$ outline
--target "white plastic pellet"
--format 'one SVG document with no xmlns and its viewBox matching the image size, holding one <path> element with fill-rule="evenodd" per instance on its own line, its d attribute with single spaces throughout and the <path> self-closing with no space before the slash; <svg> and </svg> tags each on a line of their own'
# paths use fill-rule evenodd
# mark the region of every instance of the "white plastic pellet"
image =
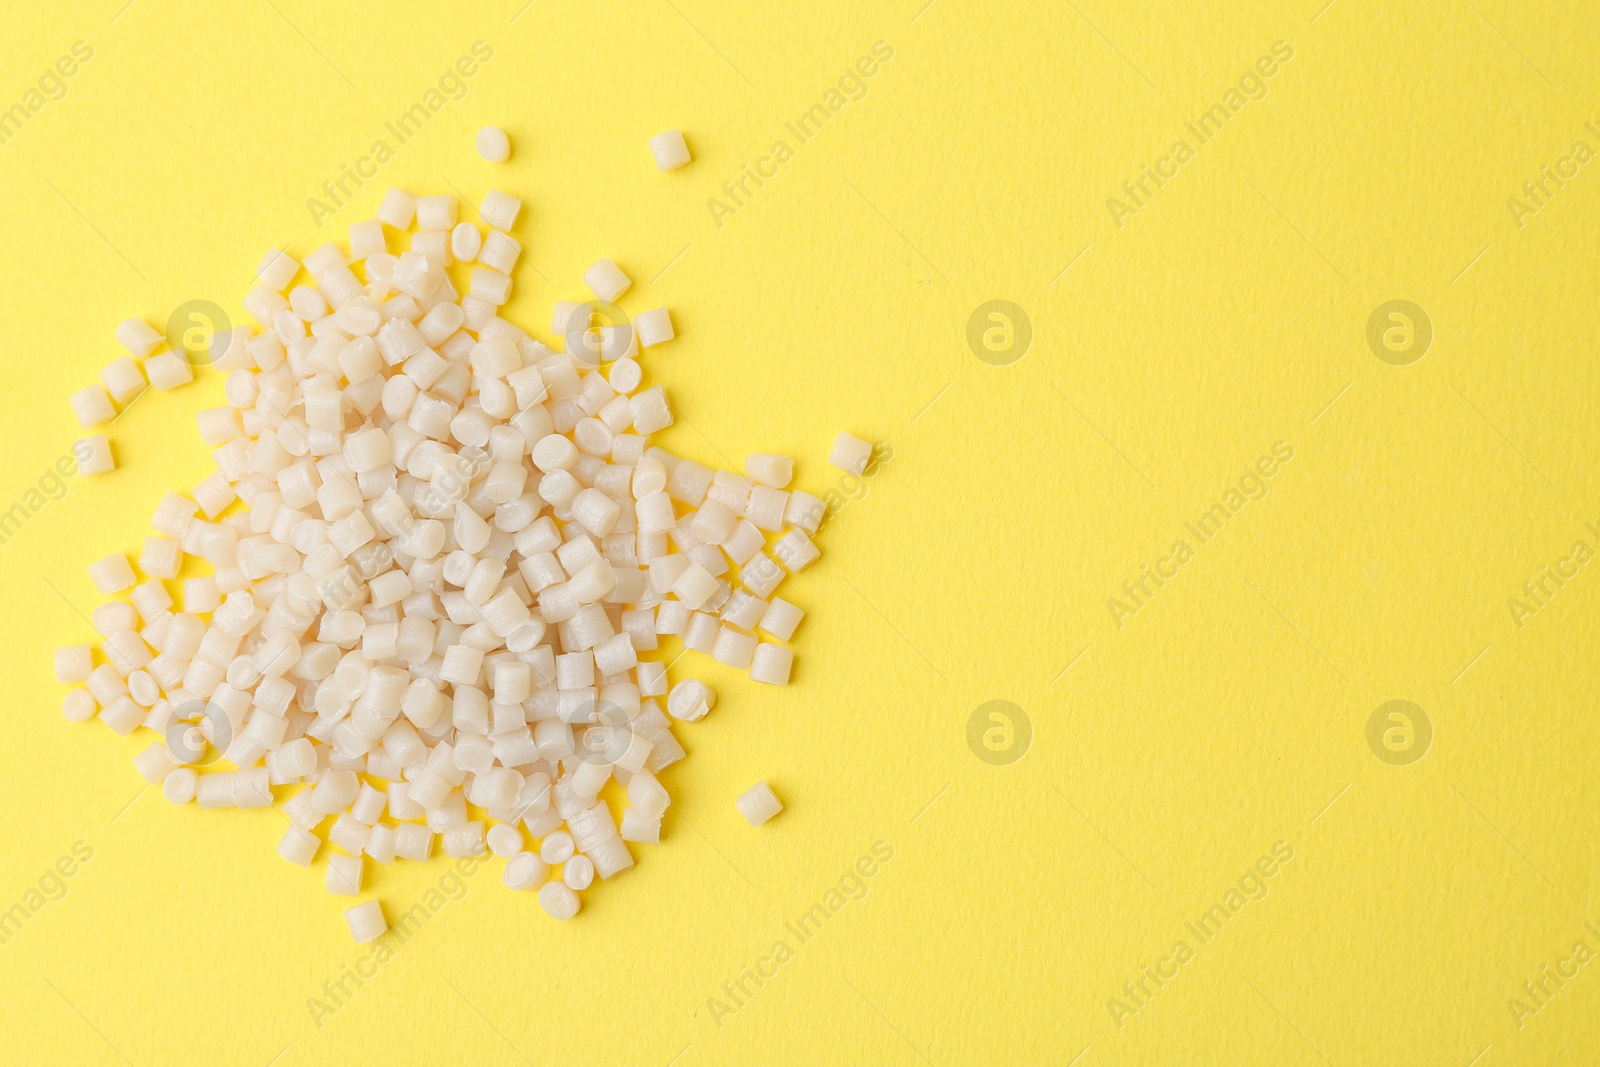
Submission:
<svg viewBox="0 0 1600 1067">
<path fill-rule="evenodd" d="M 696 679 L 690 679 L 678 683 L 670 692 L 667 699 L 667 709 L 674 718 L 684 721 L 696 721 L 704 717 L 716 705 L 717 695 L 708 685 Z"/>
<path fill-rule="evenodd" d="M 499 824 L 489 829 L 486 836 L 488 849 L 495 855 L 501 857 L 510 857 L 522 852 L 523 840 L 521 833 L 514 826 L 507 824 Z"/>
<path fill-rule="evenodd" d="M 258 266 L 256 273 L 258 278 L 273 289 L 283 291 L 299 271 L 300 264 L 282 250 L 274 248 L 268 250 Z"/>
<path fill-rule="evenodd" d="M 503 873 L 502 879 L 507 888 L 517 891 L 529 891 L 543 884 L 548 880 L 549 866 L 535 854 L 526 851 L 517 853 L 509 858 Z"/>
<path fill-rule="evenodd" d="M 563 882 L 570 890 L 579 891 L 589 888 L 594 879 L 596 871 L 595 863 L 586 856 L 579 854 L 571 857 L 563 864 L 562 875 Z"/>
<path fill-rule="evenodd" d="M 649 142 L 650 149 L 659 170 L 666 171 L 680 168 L 690 161 L 690 155 L 681 131 L 669 130 L 652 137 Z"/>
<path fill-rule="evenodd" d="M 119 324 L 115 331 L 116 338 L 131 354 L 133 358 L 144 359 L 154 348 L 166 339 L 163 335 L 141 319 L 131 318 Z"/>
<path fill-rule="evenodd" d="M 450 246 L 453 257 L 460 263 L 469 263 L 477 258 L 483 243 L 482 237 L 476 226 L 469 222 L 460 222 L 452 229 Z M 450 307 L 455 305 L 442 304 L 437 307 Z"/>
<path fill-rule="evenodd" d="M 107 365 L 100 373 L 100 380 L 112 400 L 119 404 L 125 404 L 140 393 L 145 387 L 146 381 L 139 364 L 130 356 L 124 356 Z"/>
<path fill-rule="evenodd" d="M 767 782 L 763 780 L 755 784 L 736 799 L 736 806 L 751 827 L 761 826 L 784 808 Z"/>
<path fill-rule="evenodd" d="M 785 642 L 789 641 L 804 615 L 803 611 L 791 603 L 781 598 L 774 597 L 763 614 L 758 624 L 759 629 L 776 639 Z"/>
<path fill-rule="evenodd" d="M 755 649 L 749 670 L 750 676 L 754 681 L 775 685 L 787 685 L 790 679 L 793 661 L 793 651 L 785 646 L 772 644 L 761 644 Z"/>
<path fill-rule="evenodd" d="M 554 919 L 563 921 L 573 918 L 580 910 L 580 899 L 572 889 L 560 882 L 546 882 L 539 891 L 538 900 L 541 908 Z"/>
<path fill-rule="evenodd" d="M 111 420 L 116 413 L 111 397 L 104 385 L 94 384 L 71 395 L 69 401 L 75 415 L 82 426 L 88 428 L 103 424 Z"/>
<path fill-rule="evenodd" d="M 661 817 L 649 817 L 630 807 L 625 809 L 620 828 L 620 835 L 623 840 L 639 843 L 659 844 L 661 824 Z"/>
<path fill-rule="evenodd" d="M 360 894 L 363 877 L 363 859 L 358 855 L 329 854 L 326 879 L 327 888 L 330 893 L 337 895 L 356 896 Z"/>
<path fill-rule="evenodd" d="M 584 284 L 599 298 L 608 302 L 615 302 L 631 285 L 631 281 L 612 259 L 606 258 L 595 262 L 583 275 Z"/>
<path fill-rule="evenodd" d="M 762 485 L 778 489 L 785 489 L 793 478 L 793 461 L 788 457 L 767 453 L 752 453 L 746 457 L 744 464 L 745 472 L 750 478 Z"/>
<path fill-rule="evenodd" d="M 574 854 L 574 844 L 572 836 L 564 831 L 558 831 L 547 836 L 540 845 L 539 856 L 547 864 L 554 865 L 563 863 Z"/>
<path fill-rule="evenodd" d="M 193 381 L 193 370 L 187 359 L 175 352 L 168 351 L 149 357 L 143 366 L 150 385 L 161 391 L 168 391 Z"/>
<path fill-rule="evenodd" d="M 134 572 L 126 557 L 120 553 L 114 553 L 105 557 L 88 568 L 88 575 L 100 593 L 110 595 L 131 588 L 136 582 Z"/>
<path fill-rule="evenodd" d="M 419 197 L 415 202 L 417 228 L 422 231 L 447 231 L 453 228 L 457 221 L 458 203 L 453 195 Z"/>
<path fill-rule="evenodd" d="M 374 219 L 352 223 L 350 229 L 350 259 L 355 260 L 363 260 L 386 251 L 386 242 L 381 219 Z M 294 303 L 293 294 L 291 296 L 291 307 Z M 325 304 L 322 313 L 326 314 Z"/>
<path fill-rule="evenodd" d="M 73 684 L 85 682 L 93 669 L 91 649 L 86 643 L 59 648 L 55 651 L 54 658 L 55 675 L 58 682 L 64 684 Z"/>
<path fill-rule="evenodd" d="M 664 306 L 642 312 L 634 317 L 633 323 L 638 339 L 638 343 L 643 347 L 648 348 L 674 339 L 675 334 L 669 311 Z"/>
<path fill-rule="evenodd" d="M 519 214 L 522 205 L 520 199 L 498 190 L 491 190 L 485 197 L 479 209 L 480 216 L 485 224 L 503 232 L 510 232 Z"/>
<path fill-rule="evenodd" d="M 107 473 L 115 468 L 109 441 L 105 435 L 94 435 L 74 442 L 73 451 L 80 475 L 91 476 Z"/>
<path fill-rule="evenodd" d="M 287 829 L 277 848 L 278 854 L 291 862 L 309 868 L 320 846 L 320 839 L 313 834 L 296 826 L 291 825 Z"/>
<path fill-rule="evenodd" d="M 377 218 L 395 229 L 404 230 L 410 227 L 416 215 L 417 199 L 411 195 L 397 188 L 392 188 L 387 191 L 376 213 Z"/>
<path fill-rule="evenodd" d="M 167 775 L 162 782 L 162 793 L 169 802 L 176 804 L 185 804 L 196 798 L 198 775 L 192 768 L 180 767 Z"/>
<path fill-rule="evenodd" d="M 840 470 L 856 476 L 863 474 L 871 458 L 872 452 L 872 444 L 846 432 L 841 432 L 837 437 L 829 457 L 830 464 Z"/>
<path fill-rule="evenodd" d="M 739 669 L 748 669 L 751 665 L 758 641 L 753 635 L 742 633 L 730 626 L 724 624 L 718 631 L 711 653 L 713 659 L 727 666 Z"/>
<path fill-rule="evenodd" d="M 479 155 L 486 161 L 492 163 L 503 163 L 509 158 L 511 150 L 510 139 L 503 129 L 492 126 L 487 126 L 480 129 L 476 137 L 476 148 Z"/>
<path fill-rule="evenodd" d="M 361 944 L 372 942 L 387 932 L 388 928 L 379 900 L 370 900 L 349 909 L 344 914 L 355 942 Z"/>
</svg>

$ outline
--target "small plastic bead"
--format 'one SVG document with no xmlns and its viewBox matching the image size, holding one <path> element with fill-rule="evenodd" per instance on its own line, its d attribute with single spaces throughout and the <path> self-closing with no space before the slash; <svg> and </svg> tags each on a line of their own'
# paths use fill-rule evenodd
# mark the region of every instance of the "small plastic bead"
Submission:
<svg viewBox="0 0 1600 1067">
<path fill-rule="evenodd" d="M 541 908 L 555 920 L 564 921 L 573 918 L 580 910 L 580 899 L 571 889 L 561 882 L 547 882 L 539 891 L 538 898 Z"/>
<path fill-rule="evenodd" d="M 485 224 L 503 232 L 509 232 L 517 219 L 521 206 L 520 199 L 498 190 L 492 190 L 484 196 L 479 213 Z"/>
<path fill-rule="evenodd" d="M 93 668 L 90 645 L 85 644 L 60 647 L 54 653 L 54 666 L 57 681 L 62 684 L 72 684 L 86 682 Z"/>
<path fill-rule="evenodd" d="M 101 425 L 111 420 L 117 413 L 106 388 L 100 384 L 94 384 L 69 396 L 69 402 L 80 424 L 86 428 Z"/>
<path fill-rule="evenodd" d="M 88 576 L 101 594 L 110 595 L 130 588 L 137 583 L 133 570 L 126 557 L 120 553 L 114 553 L 87 567 Z"/>
<path fill-rule="evenodd" d="M 749 673 L 754 681 L 775 685 L 788 685 L 791 673 L 794 653 L 788 647 L 772 644 L 761 644 L 755 650 Z"/>
<path fill-rule="evenodd" d="M 620 836 L 623 840 L 637 843 L 658 844 L 660 839 L 661 819 L 657 817 L 648 817 L 631 807 L 624 810 L 620 828 Z"/>
<path fill-rule="evenodd" d="M 595 262 L 583 275 L 583 281 L 597 297 L 608 302 L 615 302 L 631 285 L 631 281 L 612 259 L 606 258 Z"/>
<path fill-rule="evenodd" d="M 579 854 L 572 857 L 563 864 L 562 878 L 565 885 L 572 890 L 579 891 L 586 889 L 592 884 L 595 876 L 595 865 L 587 856 Z"/>
<path fill-rule="evenodd" d="M 91 476 L 107 473 L 115 469 L 115 465 L 108 438 L 104 435 L 93 435 L 74 442 L 73 451 L 80 475 Z"/>
<path fill-rule="evenodd" d="M 717 634 L 711 653 L 713 659 L 727 666 L 739 669 L 746 669 L 750 668 L 757 644 L 757 640 L 753 635 L 742 633 L 727 625 L 723 625 Z"/>
<path fill-rule="evenodd" d="M 858 477 L 864 473 L 872 454 L 872 444 L 846 432 L 841 432 L 837 437 L 829 457 L 830 465 Z"/>
<path fill-rule="evenodd" d="M 130 356 L 124 356 L 106 366 L 100 373 L 100 381 L 112 399 L 119 404 L 125 404 L 145 389 L 146 381 L 139 364 Z"/>
<path fill-rule="evenodd" d="M 260 262 L 256 272 L 258 279 L 280 292 L 285 289 L 299 271 L 300 264 L 282 250 L 274 248 L 268 251 Z"/>
<path fill-rule="evenodd" d="M 697 679 L 688 679 L 675 684 L 667 698 L 667 710 L 672 717 L 684 721 L 696 721 L 702 718 L 716 706 L 717 696 L 715 690 Z"/>
<path fill-rule="evenodd" d="M 776 796 L 767 782 L 763 780 L 757 783 L 737 798 L 736 807 L 752 827 L 760 826 L 783 810 L 783 806 Z"/>
<path fill-rule="evenodd" d="M 168 351 L 150 357 L 144 364 L 144 371 L 151 385 L 160 391 L 168 391 L 193 381 L 193 371 L 187 359 L 175 352 Z"/>
<path fill-rule="evenodd" d="M 115 331 L 116 339 L 137 359 L 143 359 L 159 344 L 165 340 L 164 335 L 159 332 L 142 320 L 135 318 L 130 318 L 119 324 Z"/>
<path fill-rule="evenodd" d="M 778 489 L 785 489 L 793 477 L 793 461 L 789 457 L 766 453 L 754 453 L 747 456 L 744 463 L 745 472 L 753 480 L 762 485 Z"/>
<path fill-rule="evenodd" d="M 383 222 L 398 230 L 405 230 L 410 227 L 415 216 L 417 207 L 417 199 L 399 188 L 392 188 L 387 191 L 375 216 Z"/>
<path fill-rule="evenodd" d="M 661 307 L 642 312 L 635 317 L 633 322 L 640 346 L 647 348 L 672 340 L 675 336 L 674 328 L 667 308 Z"/>
<path fill-rule="evenodd" d="M 528 891 L 548 881 L 549 867 L 537 855 L 524 851 L 510 857 L 504 870 L 502 879 L 507 888 L 517 891 Z"/>
<path fill-rule="evenodd" d="M 574 854 L 574 844 L 572 836 L 564 831 L 556 831 L 545 838 L 540 847 L 539 852 L 540 859 L 546 863 L 552 865 L 563 863 Z"/>
<path fill-rule="evenodd" d="M 346 910 L 345 916 L 355 942 L 361 944 L 372 942 L 387 932 L 388 928 L 379 900 L 371 900 Z"/>
<path fill-rule="evenodd" d="M 503 163 L 509 158 L 511 150 L 509 138 L 504 130 L 493 126 L 485 126 L 476 135 L 476 148 L 479 155 L 486 161 L 492 163 Z"/>
<path fill-rule="evenodd" d="M 195 799 L 199 776 L 192 768 L 180 767 L 167 775 L 162 782 L 162 793 L 169 802 L 176 804 L 185 804 Z"/>
<path fill-rule="evenodd" d="M 351 856 L 330 853 L 326 879 L 328 892 L 337 895 L 355 896 L 360 894 L 363 872 L 363 860 L 359 855 Z"/>
<path fill-rule="evenodd" d="M 486 836 L 489 850 L 495 855 L 501 857 L 513 857 L 522 851 L 523 841 L 522 834 L 513 826 L 506 824 L 499 824 L 489 829 Z"/>
<path fill-rule="evenodd" d="M 789 641 L 799 623 L 804 618 L 804 612 L 793 604 L 781 598 L 773 598 L 758 623 L 759 629 L 780 641 Z"/>
<path fill-rule="evenodd" d="M 70 722 L 83 722 L 95 717 L 98 707 L 94 697 L 85 689 L 75 689 L 68 692 L 63 699 L 62 710 L 63 716 Z"/>
<path fill-rule="evenodd" d="M 690 155 L 682 133 L 678 130 L 669 130 L 652 137 L 649 142 L 649 146 L 659 170 L 666 171 L 680 168 L 690 161 Z"/>
<path fill-rule="evenodd" d="M 416 201 L 416 219 L 418 231 L 448 231 L 456 225 L 458 206 L 455 196 L 441 195 L 420 197 Z"/>
<path fill-rule="evenodd" d="M 482 237 L 476 226 L 469 222 L 462 222 L 457 224 L 451 232 L 451 252 L 456 261 L 462 263 L 470 263 L 477 258 L 483 243 Z M 438 305 L 442 307 L 448 307 L 453 305 Z"/>
<path fill-rule="evenodd" d="M 386 252 L 386 241 L 380 218 L 361 221 L 351 224 L 349 234 L 350 256 L 351 260 L 364 260 L 373 255 Z M 326 314 L 325 306 L 322 314 Z"/>
<path fill-rule="evenodd" d="M 276 850 L 279 855 L 288 860 L 303 867 L 309 867 L 321 844 L 320 839 L 313 834 L 296 826 L 291 825 L 287 829 Z"/>
</svg>

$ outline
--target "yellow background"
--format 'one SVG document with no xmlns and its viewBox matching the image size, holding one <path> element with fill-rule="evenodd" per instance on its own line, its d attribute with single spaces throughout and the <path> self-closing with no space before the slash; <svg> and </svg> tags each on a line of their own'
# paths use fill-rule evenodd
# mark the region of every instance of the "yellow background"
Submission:
<svg viewBox="0 0 1600 1067">
<path fill-rule="evenodd" d="M 276 858 L 279 813 L 174 810 L 128 762 L 148 740 L 62 720 L 49 650 L 91 638 L 88 561 L 139 545 L 161 492 L 192 487 L 209 469 L 193 413 L 221 402 L 220 376 L 141 400 L 110 429 L 121 470 L 71 485 L 0 549 L 7 686 L 0 760 L 0 907 L 15 904 L 79 840 L 94 856 L 0 951 L 1 1060 L 10 1063 L 1024 1063 L 1517 1064 L 1594 1062 L 1600 1034 L 1600 964 L 1590 962 L 1519 1029 L 1507 1002 L 1582 939 L 1597 951 L 1594 623 L 1600 580 L 1592 563 L 1518 629 L 1505 602 L 1600 523 L 1594 359 L 1600 164 L 1591 162 L 1519 228 L 1505 201 L 1592 132 L 1600 13 L 1592 4 L 1489 0 L 983 4 L 960 0 L 739 5 L 684 1 L 419 4 L 101 2 L 11 7 L 0 42 L 0 101 L 9 106 L 80 39 L 95 55 L 0 153 L 6 396 L 0 506 L 16 503 L 80 433 L 65 400 L 119 354 L 112 328 L 204 296 L 235 312 L 264 249 L 283 242 L 300 256 L 373 212 L 384 188 L 522 196 L 524 257 L 509 315 L 546 337 L 551 302 L 581 294 L 581 270 L 610 255 L 636 280 L 624 307 L 671 306 L 680 338 L 644 359 L 682 413 L 667 446 L 712 464 L 771 449 L 797 457 L 797 484 L 819 494 L 842 485 L 825 456 L 840 428 L 889 443 L 895 452 L 823 529 L 824 561 L 784 587 L 806 610 L 791 688 L 762 688 L 694 656 L 678 664 L 723 693 L 709 719 L 677 730 L 691 756 L 665 775 L 678 806 L 633 872 L 588 891 L 579 920 L 558 926 L 501 885 L 495 861 L 335 1015 L 316 1024 L 305 1002 L 361 955 L 321 877 Z M 495 56 L 320 232 L 305 205 L 479 39 Z M 1105 205 L 1280 40 L 1295 52 L 1253 101 L 1119 229 Z M 1295 458 L 1139 611 L 1116 626 L 1106 605 L 1279 440 Z M 1137 1013 L 1116 1024 L 1107 1005 L 1279 840 L 1295 857 Z M 738 1012 L 713 1021 L 708 1004 L 879 840 L 894 858 Z M 1016 703 L 1032 721 L 1032 749 L 1008 767 L 982 763 L 966 745 L 968 716 L 994 698 Z M 1368 716 L 1391 698 L 1420 704 L 1435 732 L 1421 762 L 1392 767 L 1367 747 Z M 1395 298 L 1424 308 L 1435 338 L 1420 362 L 1391 367 L 1366 346 L 1368 315 Z M 1034 341 L 1011 366 L 981 363 L 965 342 L 972 310 L 1000 298 L 1026 311 Z M 880 40 L 895 57 L 805 146 L 783 130 Z M 719 228 L 706 202 L 782 137 L 794 158 Z M 447 872 L 439 861 L 370 869 L 391 915 Z M 732 797 L 766 777 L 788 809 L 758 832 L 742 825 Z M 679 126 L 696 156 L 683 171 L 657 173 L 645 140 Z M 473 131 L 491 122 L 511 132 L 515 157 L 497 168 L 475 156 Z"/>
</svg>

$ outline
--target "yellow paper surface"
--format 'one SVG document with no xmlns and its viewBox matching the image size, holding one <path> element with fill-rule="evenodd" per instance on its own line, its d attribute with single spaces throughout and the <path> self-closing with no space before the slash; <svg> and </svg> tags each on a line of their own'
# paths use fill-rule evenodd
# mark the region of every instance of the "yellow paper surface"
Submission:
<svg viewBox="0 0 1600 1067">
<path fill-rule="evenodd" d="M 0 775 L 4 1063 L 903 1063 L 1530 1064 L 1591 1062 L 1600 1036 L 1595 774 L 1596 449 L 1594 69 L 1600 12 L 1584 3 L 1035 3 L 579 4 L 106 3 L 9 10 L 0 44 L 1 132 L 6 358 L 0 573 L 7 693 Z M 832 500 L 821 562 L 781 587 L 805 611 L 790 688 L 767 688 L 691 654 L 673 668 L 719 689 L 717 710 L 678 732 L 691 756 L 663 776 L 675 800 L 660 847 L 635 846 L 637 869 L 585 893 L 580 919 L 560 926 L 500 884 L 499 860 L 462 880 L 447 861 L 368 869 L 390 918 L 433 900 L 424 926 L 381 965 L 352 941 L 322 878 L 272 854 L 286 821 L 276 810 L 200 812 L 145 790 L 129 759 L 153 739 L 63 721 L 50 650 L 92 638 L 89 561 L 140 547 L 157 500 L 209 473 L 194 414 L 223 402 L 221 375 L 140 399 L 108 429 L 120 469 L 101 479 L 48 477 L 82 434 L 65 400 L 120 354 L 112 329 L 208 298 L 234 315 L 266 248 L 305 254 L 371 215 L 387 186 L 463 196 L 465 219 L 491 187 L 522 197 L 522 261 L 508 315 L 548 341 L 551 303 L 583 296 L 582 270 L 612 256 L 634 280 L 625 309 L 670 306 L 679 337 L 641 360 L 678 407 L 666 447 L 721 467 L 761 449 L 796 457 L 796 485 Z M 840 429 L 893 450 L 859 483 L 825 463 Z M 745 827 L 732 799 L 765 778 L 787 806 L 768 826 Z M 684 129 L 693 163 L 658 173 L 647 138 Z M 511 162 L 484 164 L 472 136 L 491 122 L 511 133 Z"/>
</svg>

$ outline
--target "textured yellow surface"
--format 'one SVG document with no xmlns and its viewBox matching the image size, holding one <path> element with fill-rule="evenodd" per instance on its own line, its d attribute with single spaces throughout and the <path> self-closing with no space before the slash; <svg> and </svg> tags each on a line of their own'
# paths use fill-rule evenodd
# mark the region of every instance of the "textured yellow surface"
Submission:
<svg viewBox="0 0 1600 1067">
<path fill-rule="evenodd" d="M 1595 350 L 1599 11 L 1583 2 L 1253 3 L 828 3 L 736 5 L 690 0 L 423 5 L 107 0 L 9 9 L 0 43 L 0 106 L 24 108 L 0 145 L 6 400 L 0 506 L 22 505 L 0 548 L 7 689 L 0 760 L 0 908 L 21 909 L 0 947 L 4 1063 L 996 1063 L 1528 1064 L 1593 1062 L 1600 1029 L 1594 623 L 1600 599 Z M 589 891 L 579 920 L 558 926 L 501 885 L 497 861 L 460 880 L 446 861 L 373 870 L 387 909 L 429 904 L 427 925 L 380 966 L 352 942 L 321 877 L 276 858 L 279 813 L 178 810 L 141 785 L 128 760 L 147 740 L 61 720 L 49 649 L 90 638 L 88 561 L 139 546 L 158 496 L 208 472 L 193 413 L 221 401 L 220 377 L 140 400 L 109 429 L 121 470 L 57 487 L 46 474 L 80 433 L 64 400 L 118 354 L 113 326 L 208 297 L 237 312 L 261 252 L 280 241 L 301 255 L 371 214 L 388 184 L 478 199 L 496 185 L 524 198 L 524 261 L 510 313 L 539 332 L 590 262 L 611 255 L 636 279 L 626 307 L 672 306 L 680 338 L 644 361 L 681 408 L 668 445 L 707 463 L 768 449 L 797 456 L 797 484 L 844 502 L 823 532 L 824 561 L 785 587 L 806 610 L 791 688 L 761 688 L 692 656 L 678 664 L 723 692 L 712 716 L 679 732 L 692 755 L 665 776 L 680 805 L 632 873 Z M 494 54 L 404 142 L 388 128 L 481 40 Z M 824 463 L 838 429 L 889 443 L 894 457 L 856 487 Z M 382 142 L 386 159 L 319 228 L 309 201 Z M 752 832 L 731 801 L 765 777 L 788 807 Z M 657 173 L 645 141 L 679 126 L 695 156 L 683 171 Z M 483 164 L 472 134 L 492 122 L 513 136 L 510 164 Z M 78 41 L 93 52 L 67 79 L 39 81 Z M 807 939 L 790 926 L 819 904 L 826 921 Z M 820 103 L 821 131 L 788 127 Z"/>
</svg>

